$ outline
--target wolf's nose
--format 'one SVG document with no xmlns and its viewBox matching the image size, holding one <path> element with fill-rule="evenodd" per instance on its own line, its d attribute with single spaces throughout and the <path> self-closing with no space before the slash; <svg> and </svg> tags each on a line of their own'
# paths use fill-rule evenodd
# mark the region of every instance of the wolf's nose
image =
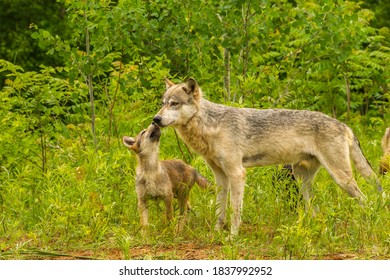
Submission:
<svg viewBox="0 0 390 280">
<path fill-rule="evenodd" d="M 153 118 L 153 122 L 160 126 L 161 124 L 161 120 L 162 120 L 161 116 L 157 116 L 157 115 Z"/>
</svg>

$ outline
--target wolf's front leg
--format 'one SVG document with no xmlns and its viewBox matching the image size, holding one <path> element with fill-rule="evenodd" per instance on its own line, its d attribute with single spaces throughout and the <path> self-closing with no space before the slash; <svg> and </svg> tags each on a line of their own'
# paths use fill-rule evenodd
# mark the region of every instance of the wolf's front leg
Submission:
<svg viewBox="0 0 390 280">
<path fill-rule="evenodd" d="M 219 231 L 222 230 L 225 224 L 226 220 L 227 199 L 228 199 L 229 184 L 227 180 L 227 182 L 225 185 L 218 185 L 219 189 L 217 195 L 216 201 L 217 207 L 217 213 L 216 211 L 217 217 L 218 215 L 217 222 L 215 228 L 215 230 Z"/>
<path fill-rule="evenodd" d="M 226 221 L 226 212 L 228 196 L 229 188 L 229 180 L 222 169 L 221 169 L 212 159 L 205 160 L 212 170 L 214 174 L 216 184 L 218 188 L 216 202 L 217 206 L 217 210 L 216 214 L 218 217 L 216 225 L 215 230 L 219 231 L 223 229 Z"/>
<path fill-rule="evenodd" d="M 231 225 L 231 235 L 234 236 L 238 234 L 241 221 L 241 212 L 243 204 L 244 191 L 245 183 L 245 175 L 246 173 L 244 168 L 238 168 L 234 171 L 229 174 L 230 186 L 230 197 L 232 210 Z"/>
</svg>

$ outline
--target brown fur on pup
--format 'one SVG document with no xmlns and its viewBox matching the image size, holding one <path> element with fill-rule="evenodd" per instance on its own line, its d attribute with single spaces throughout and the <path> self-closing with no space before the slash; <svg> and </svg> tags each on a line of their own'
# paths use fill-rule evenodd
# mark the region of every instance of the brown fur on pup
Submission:
<svg viewBox="0 0 390 280">
<path fill-rule="evenodd" d="M 134 138 L 126 136 L 123 137 L 123 144 L 133 151 L 137 154 L 138 163 L 136 171 L 136 191 L 138 199 L 138 206 L 140 215 L 141 225 L 144 228 L 148 226 L 148 206 L 147 201 L 152 198 L 162 199 L 165 203 L 167 220 L 173 220 L 173 197 L 177 198 L 179 206 L 181 218 L 178 227 L 179 232 L 185 224 L 187 211 L 190 207 L 189 200 L 189 192 L 196 182 L 202 189 L 207 187 L 208 181 L 192 167 L 179 160 L 159 160 L 159 142 L 161 134 L 159 126 L 151 124 L 148 128 L 142 131 Z"/>
</svg>

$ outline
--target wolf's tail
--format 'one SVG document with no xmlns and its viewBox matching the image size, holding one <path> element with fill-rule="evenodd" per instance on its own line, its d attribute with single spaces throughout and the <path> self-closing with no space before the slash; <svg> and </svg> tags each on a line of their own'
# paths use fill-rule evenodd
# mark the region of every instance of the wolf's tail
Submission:
<svg viewBox="0 0 390 280">
<path fill-rule="evenodd" d="M 384 155 L 381 159 L 379 165 L 379 174 L 382 175 L 386 175 L 390 170 L 390 155 Z"/>
<path fill-rule="evenodd" d="M 208 187 L 210 185 L 209 181 L 198 172 L 196 170 L 195 175 L 195 181 L 197 184 L 199 186 L 204 189 Z"/>
<path fill-rule="evenodd" d="M 385 131 L 385 133 L 382 139 L 382 144 L 381 142 L 382 148 L 384 153 L 387 152 L 387 151 L 390 147 L 389 148 L 390 144 L 390 127 L 388 127 Z"/>
<path fill-rule="evenodd" d="M 384 135 L 382 139 L 381 146 L 382 144 L 383 155 L 380 161 L 379 170 L 379 174 L 384 175 L 390 171 L 390 128 L 389 126 L 386 130 Z"/>
<path fill-rule="evenodd" d="M 370 181 L 372 180 L 377 186 L 378 191 L 382 191 L 382 187 L 378 178 L 372 167 L 364 155 L 360 146 L 360 144 L 358 140 L 354 134 L 350 130 L 350 139 L 352 140 L 350 143 L 350 154 L 353 161 L 357 170 L 361 173 L 362 176 Z"/>
</svg>

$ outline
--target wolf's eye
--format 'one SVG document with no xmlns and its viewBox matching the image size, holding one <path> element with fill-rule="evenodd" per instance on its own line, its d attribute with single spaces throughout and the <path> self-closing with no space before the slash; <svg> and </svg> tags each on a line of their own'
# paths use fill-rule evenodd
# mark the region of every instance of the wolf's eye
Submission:
<svg viewBox="0 0 390 280">
<path fill-rule="evenodd" d="M 180 104 L 177 102 L 172 101 L 171 103 L 170 101 L 170 106 L 173 107 L 177 106 L 178 105 Z"/>
</svg>

